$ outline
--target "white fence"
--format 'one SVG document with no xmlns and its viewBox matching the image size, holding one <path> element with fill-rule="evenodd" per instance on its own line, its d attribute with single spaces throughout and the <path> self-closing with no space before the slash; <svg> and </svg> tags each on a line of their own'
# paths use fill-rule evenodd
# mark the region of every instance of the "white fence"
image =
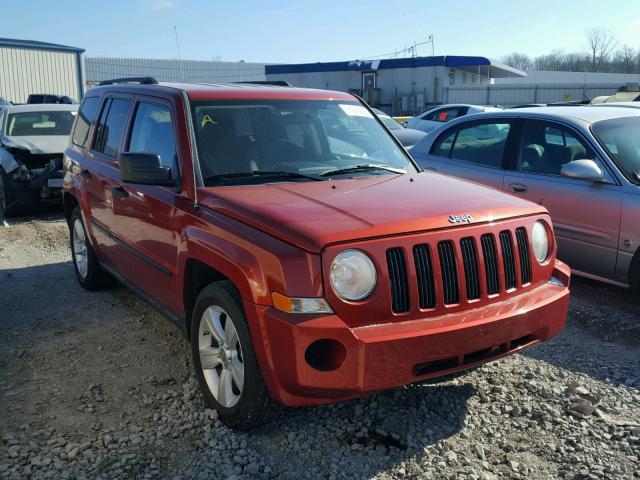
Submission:
<svg viewBox="0 0 640 480">
<path fill-rule="evenodd" d="M 597 96 L 614 94 L 621 84 L 575 84 L 545 84 L 541 85 L 529 84 L 512 85 L 508 84 L 496 84 L 485 86 L 445 87 L 444 92 L 444 98 L 443 103 L 463 103 L 485 105 L 497 105 L 508 107 L 531 103 L 544 103 L 568 101 L 579 101 L 587 99 L 592 99 Z"/>
</svg>

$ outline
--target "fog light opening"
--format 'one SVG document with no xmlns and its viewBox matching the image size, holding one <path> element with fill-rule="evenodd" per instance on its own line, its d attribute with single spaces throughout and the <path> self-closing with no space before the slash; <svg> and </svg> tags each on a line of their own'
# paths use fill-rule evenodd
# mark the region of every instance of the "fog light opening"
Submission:
<svg viewBox="0 0 640 480">
<path fill-rule="evenodd" d="M 342 343 L 336 340 L 330 339 L 321 339 L 310 344 L 305 353 L 305 361 L 313 368 L 320 371 L 332 371 L 338 369 L 343 363 L 346 357 L 346 349 Z"/>
</svg>

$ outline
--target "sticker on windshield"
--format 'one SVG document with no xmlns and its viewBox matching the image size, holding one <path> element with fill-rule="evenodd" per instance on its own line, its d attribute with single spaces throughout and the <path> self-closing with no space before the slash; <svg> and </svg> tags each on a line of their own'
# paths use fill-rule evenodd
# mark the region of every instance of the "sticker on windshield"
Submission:
<svg viewBox="0 0 640 480">
<path fill-rule="evenodd" d="M 367 109 L 360 105 L 340 104 L 339 106 L 343 111 L 345 113 L 349 116 L 353 116 L 362 117 L 372 118 L 372 116 Z"/>
</svg>

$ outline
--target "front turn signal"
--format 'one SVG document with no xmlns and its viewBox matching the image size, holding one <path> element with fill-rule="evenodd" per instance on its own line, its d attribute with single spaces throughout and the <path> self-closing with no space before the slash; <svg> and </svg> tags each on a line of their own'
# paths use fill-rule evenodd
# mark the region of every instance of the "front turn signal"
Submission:
<svg viewBox="0 0 640 480">
<path fill-rule="evenodd" d="M 324 298 L 315 298 L 289 297 L 273 291 L 272 296 L 273 304 L 277 309 L 287 313 L 311 313 L 315 314 L 324 313 L 330 314 L 334 312 Z"/>
</svg>

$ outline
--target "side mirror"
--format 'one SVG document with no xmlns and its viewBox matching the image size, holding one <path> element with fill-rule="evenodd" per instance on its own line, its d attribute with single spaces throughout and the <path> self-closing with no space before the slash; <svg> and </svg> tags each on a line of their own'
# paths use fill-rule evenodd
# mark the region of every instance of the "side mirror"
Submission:
<svg viewBox="0 0 640 480">
<path fill-rule="evenodd" d="M 175 186 L 175 182 L 172 178 L 171 169 L 161 164 L 160 156 L 152 153 L 125 152 L 120 155 L 120 171 L 122 181 L 126 183 L 167 186 Z"/>
<path fill-rule="evenodd" d="M 604 180 L 604 173 L 595 161 L 590 159 L 581 159 L 572 161 L 562 166 L 561 171 L 561 175 L 571 178 L 590 180 L 595 182 Z"/>
</svg>

